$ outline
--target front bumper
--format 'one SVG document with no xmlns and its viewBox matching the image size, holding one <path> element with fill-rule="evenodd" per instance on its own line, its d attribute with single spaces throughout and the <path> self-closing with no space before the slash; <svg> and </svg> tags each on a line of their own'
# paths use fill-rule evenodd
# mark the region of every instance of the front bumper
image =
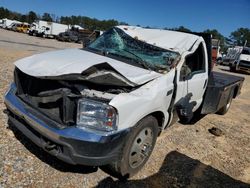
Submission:
<svg viewBox="0 0 250 188">
<path fill-rule="evenodd" d="M 58 129 L 49 125 L 56 123 L 36 110 L 26 104 L 16 96 L 16 88 L 15 84 L 11 84 L 10 88 L 5 95 L 5 104 L 9 112 L 9 121 L 27 137 L 37 145 L 49 153 L 66 162 L 72 164 L 80 164 L 92 166 L 99 166 L 107 164 L 117 159 L 121 153 L 122 148 L 126 139 L 129 129 L 120 132 L 108 134 L 101 134 L 92 132 L 88 130 L 85 130 L 72 126 L 62 129 Z"/>
<path fill-rule="evenodd" d="M 229 66 L 233 63 L 232 60 L 227 59 L 223 59 L 221 63 L 222 65 Z"/>
<path fill-rule="evenodd" d="M 250 71 L 250 62 L 246 61 L 240 61 L 238 64 L 237 69 L 240 70 L 246 71 Z"/>
</svg>

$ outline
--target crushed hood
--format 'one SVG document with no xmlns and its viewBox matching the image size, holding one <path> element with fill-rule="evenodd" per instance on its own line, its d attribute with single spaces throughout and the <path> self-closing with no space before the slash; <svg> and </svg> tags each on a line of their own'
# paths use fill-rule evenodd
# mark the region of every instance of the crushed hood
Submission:
<svg viewBox="0 0 250 188">
<path fill-rule="evenodd" d="M 66 49 L 64 50 L 49 52 L 31 56 L 17 61 L 15 64 L 18 69 L 27 74 L 31 76 L 38 77 L 55 77 L 75 74 L 82 75 L 90 79 L 97 80 L 96 77 L 101 76 L 101 78 L 106 78 L 102 75 L 108 75 L 124 82 L 127 82 L 128 85 L 133 86 L 140 85 L 145 83 L 162 75 L 159 73 L 130 65 L 120 61 L 104 56 L 78 49 Z M 112 72 L 107 73 L 107 70 L 100 70 L 100 68 L 95 69 L 99 71 L 91 74 L 86 75 L 86 72 L 90 72 L 89 70 L 93 69 L 93 67 L 101 65 L 104 64 L 112 70 Z"/>
</svg>

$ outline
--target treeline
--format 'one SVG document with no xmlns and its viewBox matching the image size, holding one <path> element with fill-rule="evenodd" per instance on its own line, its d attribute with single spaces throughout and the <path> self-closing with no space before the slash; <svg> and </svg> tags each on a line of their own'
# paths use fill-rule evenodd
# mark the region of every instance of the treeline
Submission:
<svg viewBox="0 0 250 188">
<path fill-rule="evenodd" d="M 118 21 L 113 19 L 109 20 L 99 20 L 94 18 L 90 18 L 85 16 L 62 16 L 60 19 L 60 23 L 65 24 L 75 25 L 79 25 L 90 30 L 106 30 L 112 27 L 118 25 L 123 23 L 119 22 Z"/>
<path fill-rule="evenodd" d="M 6 18 L 14 20 L 18 20 L 18 21 L 31 23 L 38 19 L 48 21 L 60 23 L 65 24 L 75 25 L 79 25 L 83 27 L 84 28 L 91 30 L 106 30 L 114 26 L 119 25 L 128 25 L 127 23 L 118 21 L 113 19 L 107 20 L 99 20 L 95 18 L 91 18 L 86 16 L 65 16 L 59 17 L 54 14 L 46 13 L 42 15 L 36 14 L 35 12 L 31 11 L 26 14 L 22 14 L 15 12 L 9 10 L 3 7 L 0 7 L 0 18 Z M 238 29 L 232 32 L 228 38 L 223 36 L 218 30 L 214 29 L 207 29 L 201 32 L 209 33 L 212 34 L 214 39 L 219 39 L 223 52 L 228 46 L 235 45 L 244 45 L 247 40 L 247 46 L 250 46 L 250 29 L 248 28 L 238 28 Z M 183 26 L 179 26 L 181 27 L 173 28 L 163 28 L 166 29 L 179 31 L 186 32 L 191 32 L 191 30 Z M 146 28 L 152 28 L 148 26 L 147 26 Z"/>
<path fill-rule="evenodd" d="M 220 43 L 223 51 L 224 50 L 229 46 L 232 46 L 237 45 L 242 46 L 246 44 L 248 46 L 250 46 L 250 29 L 248 28 L 238 28 L 238 29 L 232 32 L 231 33 L 229 37 L 224 37 L 218 30 L 214 29 L 207 29 L 201 32 L 212 34 L 213 38 L 220 40 Z M 175 30 L 180 31 L 186 32 L 190 32 L 191 30 L 182 26 L 178 27 L 180 28 L 174 28 Z"/>
<path fill-rule="evenodd" d="M 22 14 L 15 12 L 9 10 L 3 7 L 0 7 L 0 18 L 6 18 L 23 22 L 31 23 L 38 19 L 46 21 L 55 22 L 70 25 L 79 25 L 83 27 L 84 28 L 91 30 L 106 30 L 114 26 L 118 25 L 123 24 L 127 25 L 127 23 L 118 21 L 113 19 L 107 20 L 99 20 L 95 18 L 91 18 L 86 16 L 65 16 L 59 17 L 54 14 L 46 13 L 42 15 L 36 14 L 35 12 L 31 11 L 26 14 Z"/>
<path fill-rule="evenodd" d="M 238 28 L 238 29 L 232 32 L 231 33 L 229 37 L 226 37 L 221 34 L 218 30 L 214 29 L 207 29 L 200 32 L 211 34 L 214 39 L 216 39 L 220 40 L 220 42 L 221 50 L 225 52 L 226 51 L 228 47 L 238 45 L 238 46 L 242 46 L 246 44 L 246 46 L 250 47 L 250 29 L 248 28 Z M 163 28 L 165 29 L 178 31 L 185 32 L 192 32 L 191 30 L 183 26 L 179 26 L 181 27 L 173 28 Z"/>
<path fill-rule="evenodd" d="M 18 20 L 18 21 L 31 23 L 38 18 L 37 14 L 35 12 L 31 11 L 30 12 L 26 14 L 22 14 L 8 10 L 8 9 L 1 7 L 0 8 L 0 18 L 7 18 L 13 20 Z"/>
</svg>

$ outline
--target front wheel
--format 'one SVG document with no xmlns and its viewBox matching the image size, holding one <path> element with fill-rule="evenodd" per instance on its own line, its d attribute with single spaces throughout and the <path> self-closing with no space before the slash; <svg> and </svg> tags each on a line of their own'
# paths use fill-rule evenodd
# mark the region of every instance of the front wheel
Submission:
<svg viewBox="0 0 250 188">
<path fill-rule="evenodd" d="M 120 179 L 126 179 L 134 175 L 142 168 L 149 158 L 152 152 L 155 145 L 159 130 L 157 120 L 152 116 L 147 116 L 140 121 L 132 130 L 128 138 L 125 143 L 122 154 L 118 160 L 112 163 L 100 168 L 111 175 Z"/>
<path fill-rule="evenodd" d="M 42 38 L 47 38 L 48 36 L 48 35 L 43 33 L 42 36 Z"/>
<path fill-rule="evenodd" d="M 230 72 L 236 72 L 236 66 L 234 65 L 230 65 Z"/>
</svg>

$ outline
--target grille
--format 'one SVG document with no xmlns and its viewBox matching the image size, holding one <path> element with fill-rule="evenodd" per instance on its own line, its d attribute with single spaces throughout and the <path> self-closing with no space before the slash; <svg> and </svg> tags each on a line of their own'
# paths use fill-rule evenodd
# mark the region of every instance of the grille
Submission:
<svg viewBox="0 0 250 188">
<path fill-rule="evenodd" d="M 239 66 L 242 67 L 246 68 L 250 68 L 250 62 L 242 60 L 241 62 L 240 60 Z"/>
<path fill-rule="evenodd" d="M 75 124 L 77 104 L 77 97 L 73 96 L 70 89 L 65 87 L 56 80 L 42 79 L 30 76 L 24 73 L 16 68 L 14 75 L 14 80 L 17 87 L 17 96 L 24 102 L 36 110 L 40 112 L 58 123 L 68 126 Z"/>
</svg>

